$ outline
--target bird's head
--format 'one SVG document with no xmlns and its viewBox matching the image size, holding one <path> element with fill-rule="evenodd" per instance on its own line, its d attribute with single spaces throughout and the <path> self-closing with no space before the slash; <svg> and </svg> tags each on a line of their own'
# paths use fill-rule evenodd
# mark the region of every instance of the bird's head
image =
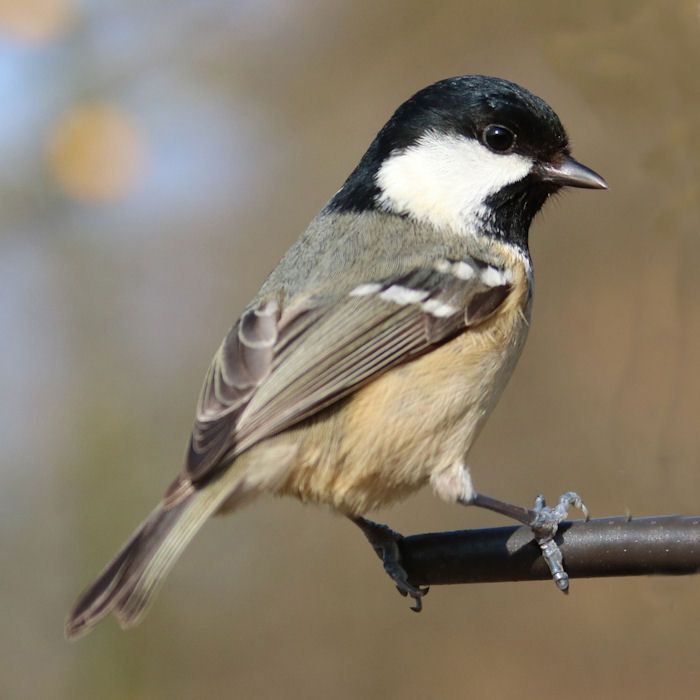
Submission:
<svg viewBox="0 0 700 700">
<path fill-rule="evenodd" d="M 329 204 L 330 208 L 339 211 L 381 210 L 396 215 L 407 216 L 430 225 L 463 234 L 486 233 L 526 246 L 529 225 L 548 197 L 564 186 L 603 189 L 607 185 L 599 175 L 571 157 L 566 133 L 556 113 L 541 99 L 518 85 L 502 79 L 482 76 L 463 76 L 438 82 L 420 91 L 400 106 L 379 133 L 355 170 Z"/>
</svg>

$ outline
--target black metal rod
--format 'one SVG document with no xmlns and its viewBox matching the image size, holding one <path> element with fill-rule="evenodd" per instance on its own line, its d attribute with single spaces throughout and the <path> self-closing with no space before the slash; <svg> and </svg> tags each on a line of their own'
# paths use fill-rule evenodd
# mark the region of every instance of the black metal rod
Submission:
<svg viewBox="0 0 700 700">
<path fill-rule="evenodd" d="M 638 518 L 615 517 L 562 523 L 555 539 L 561 548 L 566 570 L 571 578 L 647 575 L 654 574 L 676 575 L 700 573 L 700 516 L 661 516 Z M 527 527 L 502 527 L 498 528 L 422 534 L 404 537 L 400 544 L 402 563 L 413 583 L 417 585 L 430 585 L 550 579 L 551 575 L 533 538 L 532 530 Z"/>
</svg>

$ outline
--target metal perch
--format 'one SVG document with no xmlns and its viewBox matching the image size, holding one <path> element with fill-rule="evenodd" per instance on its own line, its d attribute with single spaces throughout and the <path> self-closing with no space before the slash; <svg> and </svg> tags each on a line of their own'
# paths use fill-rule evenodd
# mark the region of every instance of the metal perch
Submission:
<svg viewBox="0 0 700 700">
<path fill-rule="evenodd" d="M 661 574 L 666 575 L 694 574 L 700 572 L 700 516 L 659 516 L 639 518 L 618 517 L 593 519 L 589 521 L 567 521 L 560 524 L 556 539 L 562 550 L 566 570 L 571 578 L 581 578 Z M 402 564 L 415 585 L 434 585 L 552 579 L 530 527 L 518 526 L 423 534 L 403 537 L 399 544 Z"/>
</svg>

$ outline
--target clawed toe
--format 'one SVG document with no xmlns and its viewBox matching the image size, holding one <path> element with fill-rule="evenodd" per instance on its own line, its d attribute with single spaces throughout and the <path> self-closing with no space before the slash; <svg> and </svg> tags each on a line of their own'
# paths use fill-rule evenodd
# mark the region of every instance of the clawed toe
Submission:
<svg viewBox="0 0 700 700">
<path fill-rule="evenodd" d="M 568 593 L 569 585 L 569 577 L 563 566 L 563 554 L 554 539 L 557 532 L 559 524 L 568 517 L 568 510 L 572 505 L 583 513 L 586 521 L 590 520 L 589 512 L 580 496 L 574 492 L 567 492 L 561 496 L 557 505 L 553 507 L 547 507 L 543 496 L 539 495 L 536 499 L 534 509 L 535 516 L 530 524 L 537 542 L 541 549 L 543 557 L 549 568 L 554 582 L 562 592 Z"/>
<path fill-rule="evenodd" d="M 535 504 L 533 509 L 535 516 L 530 525 L 538 539 L 544 539 L 553 538 L 557 531 L 559 524 L 565 520 L 568 516 L 569 507 L 573 506 L 583 513 L 586 521 L 590 518 L 589 512 L 580 496 L 574 492 L 567 492 L 561 496 L 557 505 L 553 507 L 547 507 L 545 500 L 543 495 L 539 495 L 535 500 Z"/>
<path fill-rule="evenodd" d="M 354 521 L 363 531 L 378 557 L 381 559 L 386 572 L 395 584 L 397 589 L 402 596 L 413 598 L 414 604 L 410 609 L 419 613 L 422 609 L 422 598 L 429 592 L 429 587 L 414 586 L 409 580 L 407 573 L 401 564 L 401 558 L 399 543 L 404 537 L 385 525 L 375 523 L 364 518 L 355 518 Z"/>
<path fill-rule="evenodd" d="M 414 603 L 410 608 L 413 612 L 421 612 L 422 608 L 422 598 L 427 595 L 430 589 L 429 586 L 421 587 L 414 586 L 407 580 L 399 580 L 390 574 L 396 585 L 396 588 L 400 594 L 404 597 L 410 596 L 413 599 Z"/>
</svg>

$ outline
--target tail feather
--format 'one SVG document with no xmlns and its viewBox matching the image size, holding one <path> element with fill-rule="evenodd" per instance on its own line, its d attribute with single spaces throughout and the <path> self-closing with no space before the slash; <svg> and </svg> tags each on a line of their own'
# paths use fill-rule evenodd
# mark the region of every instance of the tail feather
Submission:
<svg viewBox="0 0 700 700">
<path fill-rule="evenodd" d="M 170 508 L 159 505 L 141 525 L 91 586 L 81 594 L 67 618 L 65 632 L 67 639 L 75 639 L 87 633 L 108 614 L 113 613 L 123 628 L 134 626 L 142 619 L 159 586 L 170 571 L 184 549 L 204 523 L 224 501 L 245 493 L 245 482 L 239 478 L 232 486 L 230 474 L 199 491 L 194 492 Z"/>
</svg>

